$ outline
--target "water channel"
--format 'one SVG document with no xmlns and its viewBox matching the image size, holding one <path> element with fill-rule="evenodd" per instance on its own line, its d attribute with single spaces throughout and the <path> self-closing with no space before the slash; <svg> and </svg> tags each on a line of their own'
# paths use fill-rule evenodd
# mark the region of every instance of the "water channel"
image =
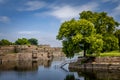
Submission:
<svg viewBox="0 0 120 80">
<path fill-rule="evenodd" d="M 66 59 L 62 57 L 58 57 L 60 58 L 55 58 L 51 60 L 46 60 L 36 61 L 38 62 L 34 61 L 21 61 L 13 62 L 15 61 L 11 62 L 7 61 L 7 62 L 0 63 L 0 80 L 120 80 L 120 71 L 116 71 L 112 70 L 113 71 L 107 70 L 78 70 L 68 69 L 68 64 L 64 66 L 62 67 L 64 68 L 60 68 L 59 65 L 60 64 Z"/>
</svg>

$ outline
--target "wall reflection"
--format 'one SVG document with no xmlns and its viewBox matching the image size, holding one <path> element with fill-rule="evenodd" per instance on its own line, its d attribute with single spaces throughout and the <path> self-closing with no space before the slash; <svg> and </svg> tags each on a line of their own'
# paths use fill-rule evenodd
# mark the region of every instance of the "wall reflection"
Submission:
<svg viewBox="0 0 120 80">
<path fill-rule="evenodd" d="M 40 66 L 44 66 L 45 68 L 49 68 L 51 65 L 52 60 L 40 60 L 38 61 L 5 61 L 1 63 L 0 64 L 0 71 L 6 71 L 10 70 L 21 71 L 33 71 L 38 70 L 39 65 Z"/>
<path fill-rule="evenodd" d="M 79 76 L 80 78 L 80 76 L 84 76 L 84 80 L 119 80 L 120 78 L 120 70 L 100 70 L 86 69 L 78 69 L 80 70 L 76 69 L 78 70 L 72 69 L 69 70 L 72 72 L 77 72 Z"/>
</svg>

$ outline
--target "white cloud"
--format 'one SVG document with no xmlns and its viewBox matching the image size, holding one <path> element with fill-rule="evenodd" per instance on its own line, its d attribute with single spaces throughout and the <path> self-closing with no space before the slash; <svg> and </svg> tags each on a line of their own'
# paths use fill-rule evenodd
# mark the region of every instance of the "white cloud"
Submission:
<svg viewBox="0 0 120 80">
<path fill-rule="evenodd" d="M 22 31 L 18 32 L 18 34 L 23 35 L 30 35 L 39 34 L 41 32 L 37 31 Z"/>
<path fill-rule="evenodd" d="M 9 17 L 5 16 L 0 16 L 0 22 L 5 23 L 9 22 L 10 21 Z"/>
<path fill-rule="evenodd" d="M 17 9 L 20 11 L 32 11 L 37 10 L 42 8 L 47 4 L 45 2 L 39 1 L 28 1 L 28 2 L 24 4 L 24 7 Z"/>
<path fill-rule="evenodd" d="M 109 14 L 117 18 L 119 15 L 120 17 L 120 4 L 111 11 L 113 12 Z"/>
<path fill-rule="evenodd" d="M 120 3 L 115 9 L 116 11 L 119 10 L 120 12 Z"/>
<path fill-rule="evenodd" d="M 102 0 L 102 2 L 106 3 L 107 2 L 118 2 L 120 0 Z"/>
<path fill-rule="evenodd" d="M 97 3 L 93 2 L 83 5 L 79 6 L 62 5 L 64 6 L 52 6 L 51 10 L 47 12 L 42 13 L 38 13 L 35 15 L 39 15 L 43 14 L 53 16 L 61 20 L 62 21 L 69 20 L 69 19 L 78 17 L 80 12 L 89 10 L 93 10 L 97 9 L 98 5 Z"/>
</svg>

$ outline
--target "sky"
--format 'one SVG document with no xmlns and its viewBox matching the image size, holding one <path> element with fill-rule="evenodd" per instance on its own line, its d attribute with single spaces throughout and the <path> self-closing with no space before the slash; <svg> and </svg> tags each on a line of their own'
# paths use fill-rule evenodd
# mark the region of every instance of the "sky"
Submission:
<svg viewBox="0 0 120 80">
<path fill-rule="evenodd" d="M 0 0 L 0 40 L 3 39 L 8 39 L 8 40 L 13 42 L 17 40 L 19 38 L 25 38 L 29 39 L 30 38 L 34 38 L 38 39 L 40 45 L 41 44 L 48 44 L 52 46 L 53 47 L 61 47 L 62 45 L 60 41 L 56 40 L 56 36 L 58 33 L 60 26 L 62 23 L 63 22 L 71 19 L 72 18 L 78 19 L 79 17 L 79 13 L 81 13 L 83 11 L 87 11 L 89 10 L 95 12 L 103 12 L 103 11 L 108 13 L 108 15 L 114 17 L 115 20 L 119 22 L 120 22 L 120 0 Z"/>
</svg>

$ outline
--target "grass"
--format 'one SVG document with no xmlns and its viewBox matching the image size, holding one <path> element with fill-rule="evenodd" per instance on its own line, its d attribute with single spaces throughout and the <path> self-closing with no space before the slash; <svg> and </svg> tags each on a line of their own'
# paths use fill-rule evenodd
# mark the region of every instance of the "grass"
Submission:
<svg viewBox="0 0 120 80">
<path fill-rule="evenodd" d="M 106 52 L 98 54 L 87 54 L 87 56 L 88 56 L 101 57 L 120 57 L 120 52 L 118 51 L 109 51 L 111 52 Z"/>
<path fill-rule="evenodd" d="M 113 51 L 109 52 L 101 53 L 100 54 L 99 56 L 104 57 L 108 56 L 113 57 L 120 57 L 120 52 L 118 51 Z"/>
</svg>

